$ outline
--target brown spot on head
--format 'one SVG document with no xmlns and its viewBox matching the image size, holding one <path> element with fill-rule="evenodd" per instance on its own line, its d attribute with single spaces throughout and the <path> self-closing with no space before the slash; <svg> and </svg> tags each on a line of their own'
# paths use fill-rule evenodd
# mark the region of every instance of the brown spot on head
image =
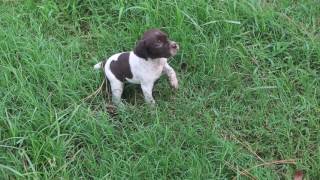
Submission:
<svg viewBox="0 0 320 180">
<path fill-rule="evenodd" d="M 138 42 L 134 50 L 134 53 L 138 56 L 146 59 L 149 58 L 153 59 L 158 58 L 168 58 L 175 55 L 177 52 L 179 48 L 178 44 L 176 42 L 172 41 L 169 40 L 167 34 L 158 29 L 153 29 L 146 31 Z"/>
<path fill-rule="evenodd" d="M 110 68 L 111 72 L 115 75 L 117 79 L 123 82 L 128 78 L 131 79 L 133 76 L 133 74 L 132 74 L 129 62 L 129 59 L 130 53 L 126 52 L 121 54 L 120 54 L 117 60 L 113 60 L 110 64 Z"/>
</svg>

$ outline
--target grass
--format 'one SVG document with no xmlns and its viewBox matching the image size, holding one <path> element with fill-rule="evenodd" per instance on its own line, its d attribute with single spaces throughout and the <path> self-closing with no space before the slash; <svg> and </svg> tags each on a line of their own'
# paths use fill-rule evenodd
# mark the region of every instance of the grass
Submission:
<svg viewBox="0 0 320 180">
<path fill-rule="evenodd" d="M 258 0 L 232 1 L 187 0 L 183 1 L 158 0 L 110 1 L 32 1 L 1 0 L 0 5 L 0 173 L 1 179 L 143 179 L 291 179 L 297 170 L 303 170 L 306 179 L 316 179 L 320 177 L 320 38 L 320 3 L 316 0 L 294 1 L 287 0 L 275 1 Z M 177 72 L 180 83 L 180 90 L 173 94 L 165 78 L 161 79 L 155 89 L 156 109 L 152 110 L 144 105 L 142 95 L 136 86 L 129 85 L 125 93 L 128 104 L 113 118 L 106 111 L 107 99 L 101 94 L 87 101 L 81 101 L 98 88 L 103 79 L 103 75 L 93 70 L 93 65 L 101 59 L 117 52 L 131 49 L 142 32 L 151 27 L 162 27 L 183 48 L 170 63 Z"/>
</svg>

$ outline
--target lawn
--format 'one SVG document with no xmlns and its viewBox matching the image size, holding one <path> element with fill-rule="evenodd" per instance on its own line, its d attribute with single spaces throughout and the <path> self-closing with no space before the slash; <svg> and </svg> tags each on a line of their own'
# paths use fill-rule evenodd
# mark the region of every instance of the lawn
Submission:
<svg viewBox="0 0 320 180">
<path fill-rule="evenodd" d="M 292 179 L 296 171 L 302 171 L 306 179 L 319 179 L 320 173 L 320 0 L 291 1 L 287 0 L 154 0 L 67 1 L 1 0 L 0 7 L 0 179 L 191 179 Z M 102 71 L 93 71 L 93 64 L 117 52 L 131 50 L 142 33 L 153 26 L 161 28 L 180 44 L 181 50 L 169 63 L 176 70 L 180 85 L 178 92 L 171 90 L 166 78 L 161 78 L 153 91 L 158 105 L 153 109 L 144 104 L 141 90 L 136 85 L 127 85 L 124 96 L 126 105 L 113 116 L 107 112 L 109 101 L 106 91 L 85 99 L 100 87 L 104 77 Z"/>
</svg>

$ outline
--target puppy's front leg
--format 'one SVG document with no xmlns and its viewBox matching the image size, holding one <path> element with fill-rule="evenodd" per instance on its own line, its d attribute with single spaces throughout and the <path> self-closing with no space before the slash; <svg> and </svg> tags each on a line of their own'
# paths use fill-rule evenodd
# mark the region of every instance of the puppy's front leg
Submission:
<svg viewBox="0 0 320 180">
<path fill-rule="evenodd" d="M 166 63 L 163 69 L 163 73 L 167 75 L 169 79 L 170 84 L 174 89 L 178 89 L 178 82 L 175 71 L 174 70 L 168 63 Z"/>
<path fill-rule="evenodd" d="M 149 82 L 147 83 L 142 83 L 141 86 L 144 96 L 146 103 L 147 103 L 153 106 L 155 103 L 155 101 L 152 95 L 152 91 L 154 83 L 153 82 Z"/>
</svg>

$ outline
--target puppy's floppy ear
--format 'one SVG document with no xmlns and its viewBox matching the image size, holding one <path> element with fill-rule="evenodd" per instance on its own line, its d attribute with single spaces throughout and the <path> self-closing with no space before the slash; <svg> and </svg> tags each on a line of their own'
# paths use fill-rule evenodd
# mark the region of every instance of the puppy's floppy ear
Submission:
<svg viewBox="0 0 320 180">
<path fill-rule="evenodd" d="M 142 58 L 146 59 L 148 58 L 148 54 L 146 42 L 145 40 L 139 40 L 136 45 L 135 50 L 134 48 L 134 53 L 138 56 Z"/>
</svg>

